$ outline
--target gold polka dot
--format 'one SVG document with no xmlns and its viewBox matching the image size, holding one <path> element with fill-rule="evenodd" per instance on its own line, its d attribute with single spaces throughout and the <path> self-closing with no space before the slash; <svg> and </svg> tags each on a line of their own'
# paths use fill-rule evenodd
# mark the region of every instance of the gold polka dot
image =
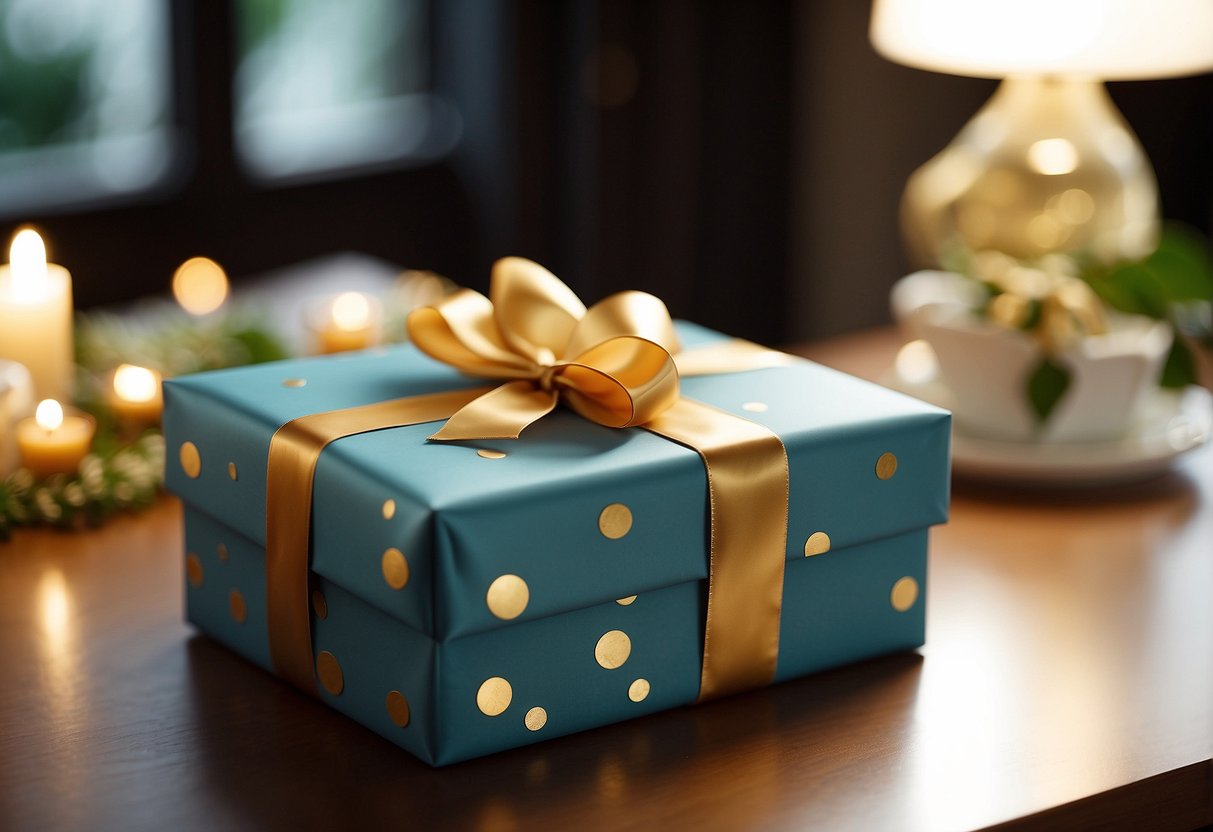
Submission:
<svg viewBox="0 0 1213 832">
<path fill-rule="evenodd" d="M 399 727 L 404 728 L 409 724 L 410 718 L 410 709 L 409 704 L 405 696 L 400 692 L 396 690 L 391 690 L 387 696 L 385 703 L 386 709 L 392 722 Z"/>
<path fill-rule="evenodd" d="M 491 677 L 483 682 L 478 690 L 476 698 L 477 706 L 481 712 L 490 717 L 498 716 L 508 708 L 512 699 L 512 687 L 506 679 L 499 677 Z"/>
<path fill-rule="evenodd" d="M 476 452 L 479 457 L 486 459 L 495 460 L 505 458 L 507 454 L 500 451 L 489 449 L 480 449 Z"/>
<path fill-rule="evenodd" d="M 631 650 L 631 642 L 627 634 L 619 630 L 613 630 L 604 634 L 598 641 L 595 648 L 595 657 L 599 665 L 606 669 L 615 669 L 620 667 L 628 660 Z"/>
<path fill-rule="evenodd" d="M 548 716 L 546 710 L 541 707 L 533 707 L 525 714 L 524 723 L 527 729 L 533 732 L 538 731 L 546 725 Z"/>
<path fill-rule="evenodd" d="M 494 616 L 504 620 L 510 620 L 519 616 L 525 609 L 529 602 L 529 587 L 521 577 L 511 574 L 505 574 L 494 580 L 487 591 L 486 598 L 487 606 Z"/>
<path fill-rule="evenodd" d="M 225 544 L 219 543 L 216 548 L 218 557 L 221 562 L 227 563 L 229 559 L 229 551 Z"/>
<path fill-rule="evenodd" d="M 229 611 L 231 616 L 236 623 L 242 624 L 246 621 L 247 615 L 247 609 L 244 597 L 238 589 L 232 589 L 229 593 Z"/>
<path fill-rule="evenodd" d="M 317 674 L 322 686 L 330 695 L 337 696 L 341 694 L 344 688 L 344 679 L 342 670 L 339 663 L 333 654 L 328 651 L 321 651 L 318 655 L 316 663 Z"/>
<path fill-rule="evenodd" d="M 804 545 L 804 556 L 807 557 L 828 552 L 831 546 L 831 542 L 827 533 L 823 531 L 817 531 L 810 535 L 807 539 Z"/>
<path fill-rule="evenodd" d="M 650 685 L 649 681 L 643 678 L 638 678 L 631 683 L 628 690 L 628 697 L 633 702 L 640 702 L 646 699 L 650 692 Z"/>
<path fill-rule="evenodd" d="M 638 595 L 633 595 L 618 599 L 616 601 L 617 605 L 626 606 L 630 606 L 636 599 Z"/>
<path fill-rule="evenodd" d="M 303 378 L 286 378 L 281 383 L 283 387 L 292 388 L 301 388 L 307 385 L 307 380 Z"/>
<path fill-rule="evenodd" d="M 195 553 L 188 553 L 186 559 L 186 574 L 190 585 L 196 588 L 202 585 L 204 577 L 203 567 L 199 558 Z"/>
<path fill-rule="evenodd" d="M 876 475 L 880 480 L 887 480 L 893 477 L 897 470 L 898 464 L 897 457 L 891 452 L 885 452 L 878 458 L 875 469 Z"/>
<path fill-rule="evenodd" d="M 180 446 L 179 458 L 181 466 L 185 474 L 191 478 L 196 478 L 200 475 L 201 465 L 201 459 L 199 451 L 197 447 L 194 443 L 187 441 Z"/>
<path fill-rule="evenodd" d="M 900 612 L 908 611 L 916 603 L 919 592 L 919 587 L 917 582 L 913 577 L 905 576 L 896 581 L 890 593 L 890 602 L 894 609 Z"/>
<path fill-rule="evenodd" d="M 385 520 L 389 520 L 393 518 L 396 512 L 396 503 L 394 499 L 386 499 L 382 506 L 382 515 Z"/>
<path fill-rule="evenodd" d="M 768 411 L 768 406 L 766 403 L 755 401 L 747 402 L 742 404 L 742 409 L 749 412 L 759 413 Z"/>
<path fill-rule="evenodd" d="M 407 560 L 401 551 L 393 547 L 384 551 L 381 561 L 381 566 L 384 579 L 393 590 L 401 590 L 409 581 L 409 568 Z"/>
<path fill-rule="evenodd" d="M 621 503 L 614 503 L 605 507 L 599 515 L 598 524 L 601 534 L 610 539 L 618 539 L 627 535 L 633 525 L 633 517 L 629 508 Z"/>
<path fill-rule="evenodd" d="M 313 611 L 319 620 L 327 620 L 328 614 L 327 599 L 321 590 L 317 589 L 312 592 L 311 598 Z"/>
<path fill-rule="evenodd" d="M 238 473 L 236 463 L 229 461 L 227 468 L 229 477 L 232 481 L 236 481 L 238 478 Z"/>
</svg>

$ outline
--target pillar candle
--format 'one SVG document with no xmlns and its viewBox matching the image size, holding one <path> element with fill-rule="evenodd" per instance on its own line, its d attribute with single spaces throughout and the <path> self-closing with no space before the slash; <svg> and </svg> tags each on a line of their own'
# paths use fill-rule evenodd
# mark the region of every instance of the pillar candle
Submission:
<svg viewBox="0 0 1213 832">
<path fill-rule="evenodd" d="M 72 290 L 70 274 L 64 267 L 47 263 L 42 238 L 33 229 L 23 229 L 14 237 L 10 251 L 10 265 L 0 266 L 0 357 L 20 362 L 29 370 L 37 397 L 69 400 L 72 395 L 74 367 L 72 325 Z"/>
</svg>

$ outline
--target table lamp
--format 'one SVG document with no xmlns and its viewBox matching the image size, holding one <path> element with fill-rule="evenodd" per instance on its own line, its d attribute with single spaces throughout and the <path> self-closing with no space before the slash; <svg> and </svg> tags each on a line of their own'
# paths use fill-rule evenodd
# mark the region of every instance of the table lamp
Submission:
<svg viewBox="0 0 1213 832">
<path fill-rule="evenodd" d="M 1085 252 L 1104 262 L 1144 257 L 1157 245 L 1158 221 L 1157 181 L 1140 144 L 1112 102 L 1102 81 L 1170 77 L 1213 69 L 1213 0 L 874 0 L 869 36 L 877 51 L 892 62 L 950 74 L 1003 79 L 993 96 L 945 149 L 910 176 L 902 202 L 901 223 L 909 253 L 922 265 L 938 265 L 952 250 L 995 250 L 1026 260 L 1054 252 Z"/>
</svg>

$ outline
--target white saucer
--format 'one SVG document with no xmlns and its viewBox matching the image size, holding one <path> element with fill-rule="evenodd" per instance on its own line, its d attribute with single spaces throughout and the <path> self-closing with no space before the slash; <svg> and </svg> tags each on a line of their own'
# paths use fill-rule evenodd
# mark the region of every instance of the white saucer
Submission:
<svg viewBox="0 0 1213 832">
<path fill-rule="evenodd" d="M 1213 394 L 1201 387 L 1192 386 L 1180 391 L 1158 390 L 1126 437 L 1118 440 L 1094 442 L 1022 442 L 973 437 L 953 427 L 952 461 L 954 473 L 965 478 L 1033 487 L 1074 488 L 1119 484 L 1142 480 L 1164 473 L 1179 456 L 1208 442 L 1213 432 Z M 941 381 L 910 382 L 893 369 L 883 381 L 888 387 L 948 409 L 953 395 Z"/>
</svg>

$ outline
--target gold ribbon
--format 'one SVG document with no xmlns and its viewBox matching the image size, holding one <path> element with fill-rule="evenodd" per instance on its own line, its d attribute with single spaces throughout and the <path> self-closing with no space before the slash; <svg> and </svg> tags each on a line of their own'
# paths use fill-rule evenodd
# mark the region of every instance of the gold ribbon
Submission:
<svg viewBox="0 0 1213 832">
<path fill-rule="evenodd" d="M 758 424 L 679 396 L 678 374 L 736 372 L 785 363 L 788 356 L 738 340 L 673 356 L 680 348 L 667 309 L 659 299 L 641 292 L 620 292 L 587 309 L 565 285 L 535 262 L 507 257 L 494 265 L 489 299 L 467 288 L 408 317 L 409 337 L 425 353 L 474 376 L 504 380 L 499 386 L 413 397 L 301 417 L 282 426 L 271 440 L 267 484 L 267 600 L 271 659 L 278 673 L 309 693 L 316 691 L 308 596 L 310 507 L 315 466 L 324 447 L 336 439 L 358 433 L 446 419 L 444 426 L 429 438 L 440 441 L 514 438 L 561 402 L 592 422 L 615 428 L 639 426 L 696 450 L 704 461 L 709 491 L 711 551 L 700 700 L 767 684 L 776 670 L 787 527 L 788 475 L 786 452 L 778 436 Z"/>
</svg>

